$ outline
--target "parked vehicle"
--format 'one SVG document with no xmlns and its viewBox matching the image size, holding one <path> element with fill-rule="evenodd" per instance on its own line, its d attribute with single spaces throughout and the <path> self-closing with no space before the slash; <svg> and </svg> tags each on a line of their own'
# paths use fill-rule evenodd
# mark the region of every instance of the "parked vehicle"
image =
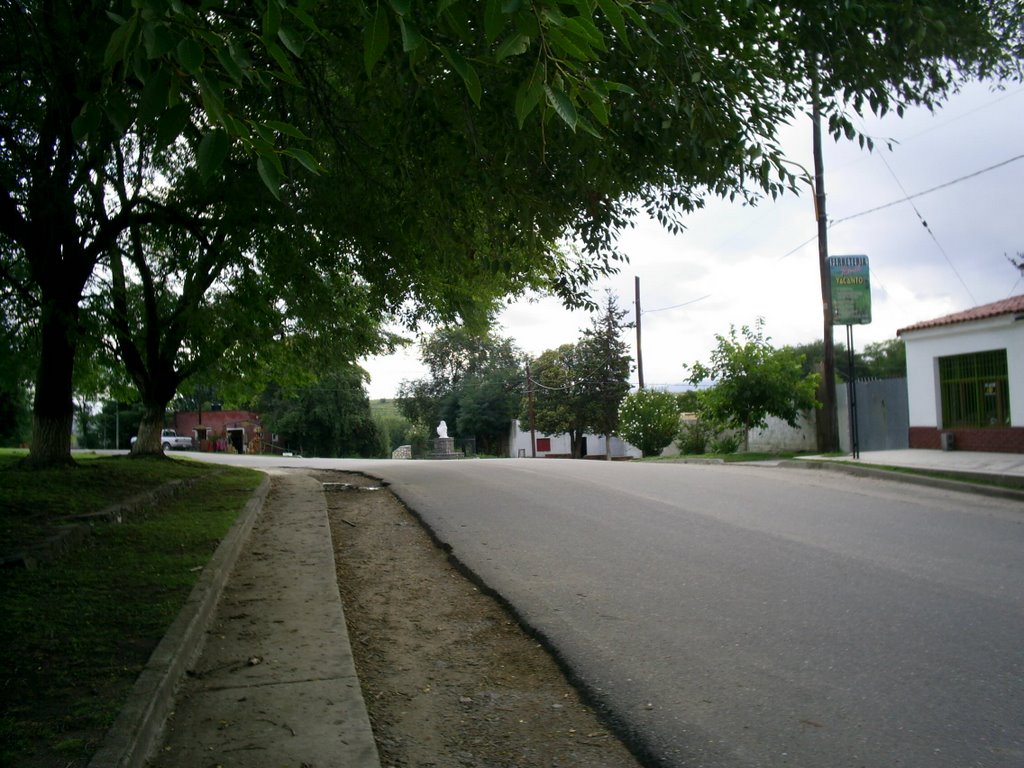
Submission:
<svg viewBox="0 0 1024 768">
<path fill-rule="evenodd" d="M 161 435 L 161 444 L 164 451 L 175 449 L 191 449 L 194 443 L 190 437 L 180 436 L 172 429 L 163 429 Z M 135 444 L 137 437 L 133 436 L 131 439 L 131 445 Z"/>
</svg>

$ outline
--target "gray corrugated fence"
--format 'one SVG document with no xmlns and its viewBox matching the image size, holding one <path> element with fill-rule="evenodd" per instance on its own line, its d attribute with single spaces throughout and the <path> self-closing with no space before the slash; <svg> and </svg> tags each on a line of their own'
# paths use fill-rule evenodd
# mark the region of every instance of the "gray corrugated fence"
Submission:
<svg viewBox="0 0 1024 768">
<path fill-rule="evenodd" d="M 857 420 L 859 436 L 859 451 L 904 449 L 909 447 L 909 414 L 906 378 L 858 380 L 856 384 Z M 850 451 L 849 409 L 847 385 L 838 385 L 837 390 L 837 402 L 841 451 Z"/>
</svg>

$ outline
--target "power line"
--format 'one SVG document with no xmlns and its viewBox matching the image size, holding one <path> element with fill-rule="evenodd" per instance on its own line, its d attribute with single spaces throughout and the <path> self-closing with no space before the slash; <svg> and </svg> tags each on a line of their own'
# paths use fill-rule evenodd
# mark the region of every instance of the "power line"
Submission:
<svg viewBox="0 0 1024 768">
<path fill-rule="evenodd" d="M 698 302 L 710 297 L 712 294 L 707 294 L 698 298 L 672 306 L 648 310 L 642 310 L 641 315 L 665 311 L 682 307 Z"/>
<path fill-rule="evenodd" d="M 903 203 L 989 172 L 1024 158 L 1024 153 L 996 164 L 972 173 L 952 180 L 894 201 L 857 213 L 832 221 L 829 227 Z"/>
<path fill-rule="evenodd" d="M 1024 154 L 1020 154 L 996 164 L 916 193 L 907 195 L 903 198 L 828 222 L 830 229 L 838 224 L 903 203 L 978 176 L 1022 159 L 1024 159 Z M 779 261 L 786 259 L 817 239 L 817 234 L 796 246 L 779 257 Z"/>
<path fill-rule="evenodd" d="M 977 301 L 946 251 L 916 205 L 911 199 L 901 181 L 885 158 L 883 153 L 878 155 L 889 173 L 896 182 L 900 189 L 905 194 L 905 200 L 909 202 L 914 211 L 921 223 L 932 238 L 941 253 L 949 266 L 971 299 L 973 304 L 977 304 Z"/>
</svg>

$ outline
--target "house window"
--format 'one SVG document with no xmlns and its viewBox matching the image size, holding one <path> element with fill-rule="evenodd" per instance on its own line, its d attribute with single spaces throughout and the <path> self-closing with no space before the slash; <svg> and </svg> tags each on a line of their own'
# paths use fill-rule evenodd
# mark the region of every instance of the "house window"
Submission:
<svg viewBox="0 0 1024 768">
<path fill-rule="evenodd" d="M 550 438 L 536 438 L 536 450 L 543 452 L 551 452 L 551 442 Z"/>
<path fill-rule="evenodd" d="M 983 352 L 939 358 L 939 375 L 941 395 L 943 426 L 947 428 L 966 427 L 1004 427 L 1010 425 L 1010 417 L 1007 358 L 1006 350 L 995 350 Z"/>
</svg>

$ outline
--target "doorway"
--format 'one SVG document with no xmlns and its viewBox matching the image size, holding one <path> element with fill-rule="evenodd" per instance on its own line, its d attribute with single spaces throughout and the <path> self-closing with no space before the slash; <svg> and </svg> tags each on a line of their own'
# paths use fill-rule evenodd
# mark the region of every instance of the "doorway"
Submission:
<svg viewBox="0 0 1024 768">
<path fill-rule="evenodd" d="M 244 429 L 240 428 L 228 428 L 226 431 L 229 444 L 235 449 L 238 454 L 243 454 L 245 445 L 244 434 Z"/>
</svg>

